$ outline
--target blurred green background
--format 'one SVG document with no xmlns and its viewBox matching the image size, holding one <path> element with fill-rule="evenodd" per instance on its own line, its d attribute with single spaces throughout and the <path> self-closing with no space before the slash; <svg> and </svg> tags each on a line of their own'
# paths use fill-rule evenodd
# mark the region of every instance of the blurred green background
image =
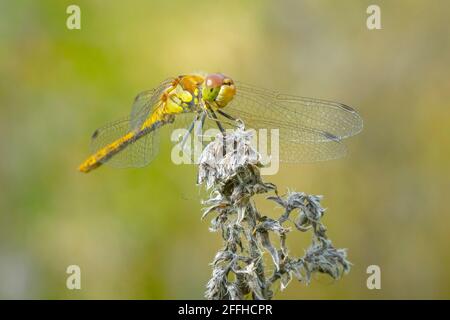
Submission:
<svg viewBox="0 0 450 320">
<path fill-rule="evenodd" d="M 77 172 L 76 167 L 88 154 L 89 137 L 96 127 L 127 114 L 136 93 L 153 87 L 167 77 L 200 70 L 211 72 L 222 71 L 235 79 L 285 92 L 340 101 L 357 108 L 365 120 L 364 132 L 349 141 L 349 155 L 341 160 L 305 165 L 282 165 L 279 174 L 265 178 L 277 184 L 281 190 L 292 189 L 325 196 L 324 206 L 329 207 L 324 221 L 335 246 L 349 248 L 349 258 L 354 264 L 352 271 L 340 281 L 334 282 L 325 277 L 318 277 L 308 286 L 295 282 L 275 297 L 291 299 L 323 298 L 340 299 L 450 298 L 450 215 L 445 199 L 450 189 L 450 154 L 449 5 L 449 1 L 233 1 L 29 1 L 0 2 L 0 298 L 133 298 L 168 299 L 201 298 L 211 271 L 208 264 L 221 244 L 220 235 L 208 232 L 209 221 L 200 221 L 202 194 L 196 186 L 196 166 L 176 166 L 170 161 L 170 131 L 163 131 L 160 156 L 149 166 L 142 169 L 115 169 L 104 167 L 88 175 Z M 80 265 L 82 273 L 82 290 L 66 290 L 66 267 L 72 264 Z M 381 7 L 382 30 L 369 31 L 366 27 L 366 7 L 375 3 Z M 382 290 L 368 290 L 366 268 L 373 264 L 380 265 L 382 273 Z M 66 9 L 71 3 L 81 6 L 81 30 L 68 30 Z M 290 248 L 293 254 L 302 255 L 310 235 L 291 236 Z M 273 203 L 263 203 L 259 209 L 268 214 L 274 210 Z"/>
</svg>

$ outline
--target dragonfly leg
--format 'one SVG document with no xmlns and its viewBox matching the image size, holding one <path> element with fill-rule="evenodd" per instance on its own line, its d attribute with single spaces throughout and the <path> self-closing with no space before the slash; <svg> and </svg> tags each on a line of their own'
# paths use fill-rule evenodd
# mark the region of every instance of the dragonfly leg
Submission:
<svg viewBox="0 0 450 320">
<path fill-rule="evenodd" d="M 218 127 L 222 134 L 225 134 L 225 131 L 222 125 L 223 124 L 225 123 L 234 126 L 235 124 L 225 121 L 219 120 L 215 112 L 212 108 L 204 108 L 205 112 L 208 118 L 216 123 Z M 237 119 L 226 113 L 218 109 L 216 109 L 217 112 L 228 119 L 234 121 L 239 121 L 239 119 Z"/>
<path fill-rule="evenodd" d="M 180 146 L 181 146 L 181 150 L 184 150 L 185 145 L 188 138 L 194 128 L 195 124 L 195 123 L 198 119 L 198 115 L 197 114 L 194 118 L 194 119 L 188 129 L 188 132 L 184 135 Z"/>
<path fill-rule="evenodd" d="M 211 115 L 213 119 L 216 123 L 218 127 L 222 134 L 223 140 L 223 156 L 227 155 L 226 154 L 226 139 L 225 137 L 226 133 L 221 123 L 217 117 L 217 116 L 214 111 L 215 110 L 210 109 Z"/>
<path fill-rule="evenodd" d="M 233 121 L 235 123 L 225 122 L 234 126 L 235 126 L 239 127 L 244 128 L 245 126 L 244 122 L 239 118 L 236 118 L 225 112 L 219 109 L 218 108 L 217 112 L 224 117 L 228 119 Z"/>
<path fill-rule="evenodd" d="M 214 110 L 211 109 L 209 110 L 211 115 L 213 119 L 213 121 L 215 121 L 217 125 L 223 136 L 225 136 L 225 131 L 222 125 L 214 111 Z"/>
<path fill-rule="evenodd" d="M 230 120 L 234 121 L 238 120 L 236 118 L 223 111 L 219 109 L 217 109 L 217 112 L 223 116 Z"/>
<path fill-rule="evenodd" d="M 200 126 L 196 128 L 196 130 L 195 135 L 200 138 L 200 142 L 203 146 L 203 136 L 202 132 L 207 115 L 206 112 L 202 112 L 200 118 L 200 122 L 201 120 Z"/>
</svg>

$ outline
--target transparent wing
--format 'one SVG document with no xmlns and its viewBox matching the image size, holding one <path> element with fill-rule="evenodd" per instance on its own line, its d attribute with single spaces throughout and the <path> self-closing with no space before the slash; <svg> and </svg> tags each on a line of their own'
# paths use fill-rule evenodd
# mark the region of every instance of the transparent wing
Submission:
<svg viewBox="0 0 450 320">
<path fill-rule="evenodd" d="M 236 96 L 230 104 L 224 108 L 224 111 L 235 117 L 242 119 L 247 127 L 257 129 L 279 129 L 279 136 L 280 160 L 290 162 L 311 162 L 339 158 L 346 154 L 346 148 L 340 140 L 359 133 L 362 128 L 362 120 L 356 111 L 345 105 L 330 101 L 279 94 L 272 91 L 238 83 Z"/>
<path fill-rule="evenodd" d="M 155 130 L 142 137 L 129 145 L 124 149 L 109 159 L 105 163 L 114 167 L 118 167 L 122 168 L 127 167 L 141 167 L 150 163 L 156 156 L 159 150 L 159 130 Z M 91 151 L 94 153 L 100 149 L 122 137 L 130 131 L 130 118 L 125 118 L 120 120 L 110 123 L 96 130 L 92 136 L 91 141 Z"/>
<path fill-rule="evenodd" d="M 162 93 L 171 85 L 173 78 L 169 78 L 164 81 L 156 88 L 139 93 L 135 98 L 132 107 L 130 115 L 130 130 L 135 130 L 139 128 L 158 104 L 159 104 Z"/>
<path fill-rule="evenodd" d="M 277 92 L 252 86 L 246 84 L 238 83 L 236 97 L 228 109 L 234 109 L 236 112 L 253 113 L 266 120 L 288 128 L 294 128 L 301 127 L 328 133 L 340 139 L 343 139 L 354 135 L 358 133 L 362 130 L 363 124 L 361 117 L 354 109 L 341 103 L 319 99 L 309 98 L 277 93 Z"/>
<path fill-rule="evenodd" d="M 347 148 L 340 140 L 335 137 L 329 136 L 325 133 L 314 131 L 304 128 L 293 128 L 281 127 L 271 122 L 266 122 L 262 119 L 238 115 L 239 118 L 244 121 L 246 128 L 252 128 L 258 130 L 257 135 L 259 140 L 265 138 L 267 142 L 267 147 L 268 155 L 273 155 L 277 148 L 279 151 L 279 160 L 286 162 L 314 162 L 334 159 L 342 157 L 347 153 Z M 276 136 L 271 135 L 277 133 L 279 138 L 275 143 Z M 260 130 L 265 128 L 267 131 Z"/>
</svg>

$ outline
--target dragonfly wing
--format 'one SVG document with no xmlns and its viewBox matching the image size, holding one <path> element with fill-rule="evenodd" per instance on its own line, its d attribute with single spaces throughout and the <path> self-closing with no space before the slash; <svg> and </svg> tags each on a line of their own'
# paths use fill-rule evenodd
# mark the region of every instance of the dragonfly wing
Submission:
<svg viewBox="0 0 450 320">
<path fill-rule="evenodd" d="M 278 94 L 272 91 L 246 85 L 238 83 L 237 94 L 231 103 L 225 108 L 227 113 L 243 120 L 247 127 L 257 129 L 279 129 L 279 140 L 280 160 L 290 162 L 311 162 L 339 158 L 346 154 L 346 147 L 342 144 L 341 140 L 357 133 L 362 130 L 362 120 L 356 111 L 344 105 L 329 101 Z"/>
<path fill-rule="evenodd" d="M 289 95 L 281 94 L 277 96 L 276 103 L 279 109 L 283 109 L 286 114 L 293 114 L 293 119 L 304 119 L 304 126 L 330 133 L 340 139 L 343 139 L 357 134 L 362 130 L 363 122 L 359 114 L 352 108 L 346 105 L 336 102 L 319 99 L 300 97 Z"/>
<path fill-rule="evenodd" d="M 352 108 L 341 103 L 319 99 L 303 97 L 278 93 L 273 91 L 239 83 L 237 86 L 236 103 L 231 107 L 240 112 L 253 113 L 259 115 L 269 121 L 274 122 L 278 122 L 279 125 L 289 127 L 299 127 L 326 132 L 341 139 L 352 136 L 360 132 L 363 126 L 363 121 L 359 114 Z"/>
<path fill-rule="evenodd" d="M 324 142 L 317 144 L 308 144 L 306 143 L 300 144 L 289 141 L 283 141 L 279 147 L 279 154 L 280 160 L 284 162 L 295 163 L 309 163 L 313 162 L 331 160 L 340 158 L 346 155 L 347 149 L 345 145 L 339 142 Z"/>
<path fill-rule="evenodd" d="M 161 96 L 164 91 L 170 86 L 173 79 L 169 78 L 164 81 L 156 88 L 139 93 L 135 98 L 133 103 L 132 108 L 130 115 L 130 130 L 134 130 L 138 129 L 144 122 L 160 101 Z"/>
<path fill-rule="evenodd" d="M 155 130 L 142 137 L 129 145 L 124 149 L 106 161 L 105 163 L 114 167 L 124 168 L 127 167 L 141 167 L 150 163 L 156 156 L 159 150 L 159 130 Z M 96 130 L 92 136 L 91 141 L 91 151 L 94 153 L 130 132 L 131 119 L 126 118 L 108 124 Z"/>
<path fill-rule="evenodd" d="M 274 154 L 276 147 L 279 151 L 279 159 L 284 162 L 304 163 L 329 160 L 342 157 L 347 153 L 347 149 L 340 139 L 333 136 L 329 136 L 325 133 L 318 131 L 314 131 L 303 128 L 293 128 L 281 127 L 271 122 L 266 122 L 262 119 L 240 114 L 239 117 L 245 124 L 247 128 L 251 128 L 259 131 L 258 134 L 258 139 L 266 138 L 268 155 Z M 271 134 L 278 134 L 278 142 L 275 142 L 276 137 Z M 268 131 L 260 131 L 262 129 Z"/>
</svg>

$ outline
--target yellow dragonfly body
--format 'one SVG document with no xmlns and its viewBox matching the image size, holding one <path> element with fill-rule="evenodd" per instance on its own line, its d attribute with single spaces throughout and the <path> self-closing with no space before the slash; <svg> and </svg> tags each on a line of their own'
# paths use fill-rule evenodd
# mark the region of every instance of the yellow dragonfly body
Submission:
<svg viewBox="0 0 450 320">
<path fill-rule="evenodd" d="M 280 94 L 276 92 L 235 82 L 231 78 L 219 73 L 205 75 L 197 74 L 179 76 L 162 82 L 157 88 L 138 94 L 134 102 L 130 116 L 97 129 L 93 134 L 91 143 L 93 154 L 79 166 L 79 171 L 88 172 L 106 163 L 119 167 L 138 167 L 146 165 L 156 156 L 158 149 L 157 134 L 161 126 L 172 123 L 183 114 L 194 114 L 193 120 L 200 120 L 203 124 L 207 120 L 211 123 L 215 123 L 222 131 L 224 121 L 241 119 L 247 127 L 258 129 L 278 129 L 280 142 L 280 160 L 291 162 L 309 162 L 337 158 L 345 154 L 345 146 L 341 143 L 343 139 L 358 133 L 362 128 L 362 119 L 355 110 L 343 104 L 331 101 Z M 192 131 L 193 123 L 188 131 Z"/>
</svg>

